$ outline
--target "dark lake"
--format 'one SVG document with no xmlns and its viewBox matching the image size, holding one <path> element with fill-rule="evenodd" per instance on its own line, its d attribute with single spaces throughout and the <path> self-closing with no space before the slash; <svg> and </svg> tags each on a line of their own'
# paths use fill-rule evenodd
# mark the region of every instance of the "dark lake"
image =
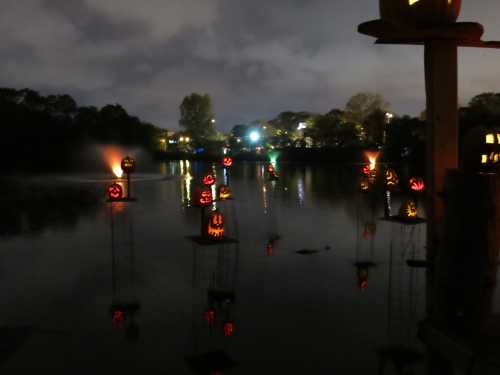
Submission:
<svg viewBox="0 0 500 375">
<path fill-rule="evenodd" d="M 200 232 L 200 209 L 190 204 L 196 182 L 213 166 L 201 163 L 173 162 L 156 165 L 150 172 L 134 175 L 133 192 L 138 202 L 111 205 L 104 200 L 109 176 L 83 175 L 4 179 L 3 217 L 0 221 L 0 333 L 0 367 L 6 375 L 32 370 L 71 374 L 107 369 L 108 373 L 189 374 L 374 374 L 386 362 L 385 374 L 395 373 L 389 361 L 393 353 L 407 352 L 415 374 L 423 373 L 424 365 L 419 359 L 425 352 L 417 337 L 417 324 L 425 315 L 425 269 L 408 267 L 407 260 L 425 258 L 425 225 L 406 225 L 384 221 L 383 193 L 366 194 L 359 191 L 360 166 L 308 166 L 297 164 L 281 164 L 279 181 L 268 181 L 263 163 L 237 163 L 231 171 L 230 183 L 235 199 L 216 203 L 225 216 L 226 233 L 240 242 L 201 247 L 186 237 Z M 404 194 L 394 194 L 391 205 L 397 212 Z M 225 178 L 222 169 L 213 167 L 220 182 Z"/>
</svg>

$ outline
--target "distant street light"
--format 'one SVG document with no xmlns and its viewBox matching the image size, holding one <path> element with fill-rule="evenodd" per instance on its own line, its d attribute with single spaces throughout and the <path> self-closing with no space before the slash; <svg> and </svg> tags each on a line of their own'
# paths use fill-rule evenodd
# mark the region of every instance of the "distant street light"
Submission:
<svg viewBox="0 0 500 375">
<path fill-rule="evenodd" d="M 261 137 L 259 132 L 254 130 L 249 135 L 250 141 L 254 143 L 258 142 L 260 140 L 260 136 Z"/>
</svg>

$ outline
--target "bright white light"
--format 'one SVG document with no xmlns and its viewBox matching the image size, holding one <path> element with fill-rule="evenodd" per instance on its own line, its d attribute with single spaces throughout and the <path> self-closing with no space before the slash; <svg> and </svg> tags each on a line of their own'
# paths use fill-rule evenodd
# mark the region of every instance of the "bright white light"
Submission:
<svg viewBox="0 0 500 375">
<path fill-rule="evenodd" d="M 307 127 L 305 122 L 300 122 L 298 125 L 297 130 L 307 129 L 305 128 Z"/>
<path fill-rule="evenodd" d="M 253 142 L 258 142 L 260 140 L 260 136 L 259 132 L 255 131 L 252 131 L 249 135 L 250 140 Z"/>
<path fill-rule="evenodd" d="M 189 143 L 190 142 L 190 138 L 188 137 L 186 137 L 185 140 L 186 143 Z"/>
</svg>

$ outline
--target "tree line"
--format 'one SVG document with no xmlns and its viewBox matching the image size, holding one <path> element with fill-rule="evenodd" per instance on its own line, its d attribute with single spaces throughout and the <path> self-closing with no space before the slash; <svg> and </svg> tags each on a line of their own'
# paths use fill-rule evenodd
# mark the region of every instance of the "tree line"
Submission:
<svg viewBox="0 0 500 375">
<path fill-rule="evenodd" d="M 137 146 L 152 150 L 156 147 L 157 137 L 162 130 L 131 115 L 119 104 L 106 105 L 99 109 L 93 106 L 78 106 L 75 100 L 69 95 L 53 95 L 43 96 L 34 90 L 26 89 L 19 90 L 7 88 L 0 88 L 0 117 L 2 124 L 2 135 L 0 139 L 0 154 L 4 163 L 3 169 L 9 171 L 37 171 L 60 170 L 73 168 L 79 150 L 90 143 L 112 143 L 129 146 Z"/>
</svg>

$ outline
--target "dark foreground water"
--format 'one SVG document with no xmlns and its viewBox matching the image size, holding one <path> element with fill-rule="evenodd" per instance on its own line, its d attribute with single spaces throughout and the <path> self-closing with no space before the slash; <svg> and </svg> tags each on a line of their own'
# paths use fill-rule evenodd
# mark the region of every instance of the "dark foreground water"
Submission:
<svg viewBox="0 0 500 375">
<path fill-rule="evenodd" d="M 3 217 L 0 221 L 0 366 L 3 375 L 34 369 L 66 374 L 93 373 L 204 374 L 374 374 L 386 364 L 385 374 L 395 373 L 391 360 L 395 353 L 412 353 L 408 366 L 423 374 L 424 363 L 418 359 L 424 351 L 416 336 L 418 322 L 425 316 L 425 269 L 407 267 L 406 260 L 424 258 L 425 227 L 396 224 L 379 220 L 383 215 L 383 195 L 358 193 L 358 166 L 335 167 L 290 165 L 280 165 L 281 180 L 272 183 L 264 177 L 264 165 L 248 163 L 234 167 L 230 180 L 235 200 L 217 204 L 225 214 L 227 232 L 240 243 L 205 247 L 190 242 L 186 237 L 200 232 L 200 211 L 189 204 L 194 182 L 198 181 L 209 165 L 177 162 L 158 166 L 156 174 L 138 176 L 133 192 L 139 202 L 112 208 L 104 200 L 105 183 L 100 176 L 57 176 L 32 179 L 12 179 L 4 182 Z M 401 195 L 394 196 L 393 207 L 399 208 Z M 223 179 L 222 171 L 217 169 L 218 179 Z"/>
</svg>

